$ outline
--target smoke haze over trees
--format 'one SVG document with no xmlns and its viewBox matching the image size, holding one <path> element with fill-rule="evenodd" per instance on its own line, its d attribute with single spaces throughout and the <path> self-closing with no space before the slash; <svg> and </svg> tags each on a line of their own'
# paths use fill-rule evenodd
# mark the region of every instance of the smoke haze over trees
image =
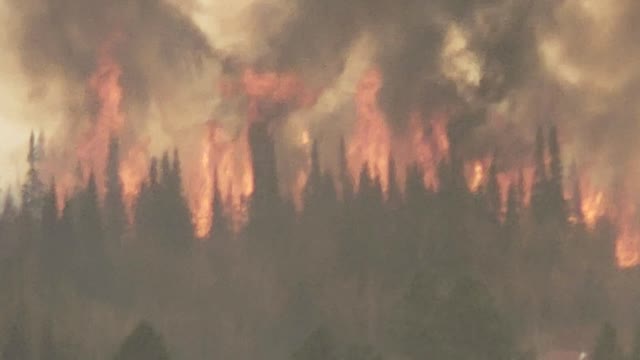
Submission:
<svg viewBox="0 0 640 360">
<path fill-rule="evenodd" d="M 638 127 L 638 3 L 632 0 L 259 0 L 7 0 L 0 5 L 0 71 L 4 76 L 0 86 L 0 349 L 2 359 L 330 359 L 534 359 L 553 349 L 589 351 L 595 359 L 626 359 L 640 356 L 637 303 L 640 299 L 640 187 Z"/>
<path fill-rule="evenodd" d="M 410 169 L 401 188 L 393 159 L 389 168 L 389 188 L 385 191 L 364 165 L 357 183 L 348 177 L 337 183 L 319 164 L 317 145 L 312 146 L 310 171 L 304 191 L 304 208 L 297 212 L 290 200 L 280 195 L 276 174 L 277 161 L 268 121 L 252 124 L 249 134 L 255 189 L 248 202 L 246 223 L 235 229 L 228 210 L 221 203 L 217 180 L 210 200 L 215 214 L 207 240 L 196 239 L 183 192 L 179 152 L 152 159 L 131 219 L 119 201 L 109 199 L 109 194 L 120 192 L 117 180 L 108 182 L 104 199 L 100 199 L 93 174 L 73 196 L 63 199 L 64 205 L 58 212 L 55 184 L 47 188 L 41 185 L 37 156 L 29 155 L 30 170 L 19 207 L 8 193 L 1 218 L 2 260 L 2 353 L 5 359 L 70 359 L 80 357 L 126 359 L 199 359 L 207 357 L 282 359 L 421 359 L 428 356 L 438 359 L 509 359 L 561 345 L 592 351 L 595 357 L 624 351 L 611 324 L 605 326 L 598 337 L 599 325 L 612 318 L 624 329 L 635 325 L 626 320 L 639 317 L 632 305 L 640 295 L 632 289 L 640 274 L 634 269 L 619 271 L 615 251 L 616 229 L 605 216 L 592 226 L 585 222 L 581 207 L 574 208 L 557 189 L 564 187 L 556 127 L 538 129 L 539 151 L 551 153 L 548 165 L 539 156 L 530 202 L 525 203 L 522 185 L 509 186 L 505 209 L 501 204 L 496 170 L 489 168 L 487 178 L 472 192 L 454 160 L 444 163 L 438 171 L 441 186 L 436 191 L 425 187 L 419 167 Z M 111 140 L 109 159 L 118 157 L 117 139 Z M 37 143 L 31 140 L 29 154 L 37 153 Z M 108 161 L 107 177 L 118 168 Z"/>
</svg>

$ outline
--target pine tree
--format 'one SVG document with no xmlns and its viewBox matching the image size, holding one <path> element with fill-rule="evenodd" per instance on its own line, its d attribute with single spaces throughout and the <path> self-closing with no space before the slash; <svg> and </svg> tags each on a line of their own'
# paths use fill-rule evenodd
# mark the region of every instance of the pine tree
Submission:
<svg viewBox="0 0 640 360">
<path fill-rule="evenodd" d="M 312 146 L 310 163 L 311 163 L 306 185 L 303 194 L 304 207 L 317 205 L 318 200 L 319 202 L 320 191 L 322 184 L 322 172 L 320 166 L 319 156 L 318 151 L 318 145 L 315 141 Z"/>
<path fill-rule="evenodd" d="M 338 360 L 337 350 L 337 346 L 334 339 L 326 328 L 322 327 L 316 330 L 311 334 L 309 336 L 298 350 L 293 353 L 292 360 Z"/>
<path fill-rule="evenodd" d="M 491 220 L 496 222 L 500 220 L 502 216 L 501 211 L 501 201 L 500 188 L 498 180 L 497 163 L 498 160 L 496 155 L 494 154 L 493 160 L 490 165 L 488 171 L 488 177 L 485 196 L 486 196 L 486 206 Z"/>
<path fill-rule="evenodd" d="M 50 189 L 45 196 L 44 201 L 41 218 L 41 232 L 38 256 L 40 261 L 42 277 L 46 287 L 52 286 L 57 267 L 59 260 L 60 252 L 59 233 L 55 181 L 52 179 Z"/>
<path fill-rule="evenodd" d="M 212 211 L 213 209 L 213 219 L 210 231 L 209 232 L 211 240 L 216 241 L 222 241 L 229 240 L 232 233 L 231 224 L 224 208 L 224 201 L 220 188 L 218 172 L 215 170 L 213 189 L 214 189 Z"/>
<path fill-rule="evenodd" d="M 564 182 L 563 169 L 560 148 L 557 132 L 557 127 L 554 125 L 550 127 L 549 134 L 549 155 L 550 159 L 549 174 L 549 205 L 552 212 L 551 216 L 555 217 L 556 222 L 561 224 L 566 222 L 567 217 L 565 200 L 564 199 L 563 180 Z"/>
<path fill-rule="evenodd" d="M 40 343 L 39 358 L 42 360 L 62 360 L 63 358 L 62 354 L 55 342 L 52 329 L 52 325 L 51 321 L 46 321 L 43 327 L 41 345 Z"/>
<path fill-rule="evenodd" d="M 396 163 L 394 158 L 391 154 L 389 157 L 388 172 L 388 178 L 387 201 L 388 205 L 392 208 L 396 209 L 401 206 L 402 201 L 402 197 L 399 186 L 397 176 L 397 168 Z"/>
<path fill-rule="evenodd" d="M 574 220 L 575 223 L 579 225 L 584 224 L 584 217 L 582 197 L 582 193 L 580 184 L 580 180 L 575 162 L 572 167 L 573 187 L 571 202 L 571 216 Z"/>
<path fill-rule="evenodd" d="M 510 184 L 508 189 L 507 200 L 506 212 L 505 217 L 504 226 L 507 231 L 509 239 L 513 237 L 516 233 L 520 223 L 520 201 L 517 188 L 515 184 Z"/>
<path fill-rule="evenodd" d="M 345 139 L 341 137 L 339 153 L 340 151 L 339 166 L 339 175 L 341 190 L 341 197 L 344 203 L 349 203 L 353 199 L 354 195 L 353 183 L 351 175 L 349 170 L 348 157 L 345 140 Z"/>
<path fill-rule="evenodd" d="M 640 360 L 640 323 L 638 323 L 635 327 L 633 335 L 631 352 L 629 355 L 628 360 Z"/>
<path fill-rule="evenodd" d="M 89 176 L 88 186 L 78 199 L 78 209 L 75 222 L 76 228 L 75 234 L 78 253 L 75 275 L 79 277 L 80 286 L 91 295 L 104 294 L 107 288 L 108 263 L 106 254 L 104 230 L 102 224 L 98 196 L 96 180 L 92 171 Z"/>
<path fill-rule="evenodd" d="M 611 324 L 605 323 L 602 327 L 599 334 L 594 348 L 591 355 L 590 359 L 595 360 L 621 360 L 622 358 L 618 342 L 616 329 Z"/>
<path fill-rule="evenodd" d="M 535 164 L 534 173 L 534 181 L 532 191 L 531 205 L 534 217 L 539 223 L 543 220 L 547 214 L 547 192 L 548 184 L 545 157 L 545 144 L 543 128 L 542 127 L 538 127 L 536 135 L 536 142 L 534 164 Z"/>
<path fill-rule="evenodd" d="M 167 209 L 162 209 L 162 204 L 159 197 L 161 192 L 159 180 L 158 167 L 158 162 L 156 157 L 151 158 L 147 179 L 141 185 L 138 198 L 135 207 L 135 216 L 136 232 L 138 239 L 144 241 L 155 240 L 157 241 L 162 231 L 160 221 L 159 212 Z"/>
<path fill-rule="evenodd" d="M 22 194 L 22 209 L 27 215 L 34 219 L 38 219 L 40 215 L 44 190 L 44 185 L 41 180 L 38 168 L 38 164 L 41 159 L 41 151 L 35 141 L 35 136 L 33 131 L 30 136 L 28 154 L 27 158 L 28 164 L 27 179 L 23 185 Z"/>
<path fill-rule="evenodd" d="M 163 339 L 148 323 L 142 321 L 123 342 L 113 360 L 168 360 L 169 358 L 168 352 Z"/>
<path fill-rule="evenodd" d="M 181 162 L 177 150 L 174 151 L 173 162 L 169 165 L 168 155 L 163 157 L 162 164 L 162 178 L 163 178 L 160 209 L 158 209 L 159 217 L 153 225 L 159 227 L 161 243 L 168 249 L 179 250 L 184 251 L 189 249 L 194 238 L 193 227 L 191 221 L 191 215 L 183 194 Z"/>
<path fill-rule="evenodd" d="M 19 321 L 12 325 L 8 335 L 8 338 L 2 349 L 2 360 L 30 360 L 30 354 L 26 335 L 23 322 Z"/>
<path fill-rule="evenodd" d="M 119 175 L 120 163 L 120 158 L 119 143 L 117 138 L 114 137 L 110 139 L 106 170 L 105 169 L 106 179 L 105 208 L 106 227 L 105 228 L 108 239 L 117 241 L 121 240 L 125 230 L 127 221 L 125 211 L 125 206 L 123 200 L 123 186 Z"/>
</svg>

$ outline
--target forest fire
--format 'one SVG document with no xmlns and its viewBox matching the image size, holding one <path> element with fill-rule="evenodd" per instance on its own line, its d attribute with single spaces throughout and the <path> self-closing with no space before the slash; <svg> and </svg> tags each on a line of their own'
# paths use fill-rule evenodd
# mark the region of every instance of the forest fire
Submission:
<svg viewBox="0 0 640 360">
<path fill-rule="evenodd" d="M 348 144 L 348 153 L 350 170 L 357 188 L 360 172 L 367 165 L 370 177 L 380 179 L 383 189 L 387 189 L 388 183 L 388 159 L 391 149 L 391 142 L 390 133 L 385 121 L 383 113 L 378 104 L 378 93 L 382 86 L 382 76 L 378 69 L 371 69 L 365 73 L 358 86 L 355 100 L 356 104 L 356 114 L 357 120 Z"/>
<path fill-rule="evenodd" d="M 318 97 L 316 92 L 310 90 L 294 72 L 259 72 L 247 67 L 237 79 L 220 81 L 221 95 L 227 99 L 240 97 L 246 99 L 246 124 L 234 135 L 214 121 L 207 122 L 195 155 L 187 157 L 184 173 L 185 196 L 190 211 L 194 232 L 197 238 L 206 239 L 212 227 L 214 216 L 227 216 L 232 222 L 232 228 L 238 232 L 247 221 L 247 203 L 253 192 L 252 160 L 247 131 L 254 121 L 263 121 L 263 105 L 285 105 L 289 111 L 312 106 Z M 390 156 L 394 159 L 396 166 L 396 182 L 403 192 L 407 168 L 415 163 L 421 170 L 425 187 L 437 192 L 439 185 L 439 164 L 449 159 L 450 145 L 447 130 L 449 115 L 442 111 L 424 115 L 417 111 L 411 112 L 406 132 L 393 135 L 377 99 L 384 82 L 380 69 L 372 68 L 363 73 L 354 90 L 355 122 L 347 139 L 346 154 L 350 174 L 357 189 L 362 168 L 366 167 L 371 178 L 379 180 L 383 192 L 388 192 Z M 95 96 L 97 107 L 89 128 L 82 135 L 76 149 L 77 158 L 81 166 L 79 175 L 67 165 L 64 171 L 54 170 L 57 179 L 58 209 L 62 210 L 65 201 L 88 177 L 89 171 L 94 173 L 101 199 L 105 192 L 105 171 L 111 137 L 126 137 L 120 157 L 119 176 L 122 186 L 122 198 L 130 225 L 134 222 L 134 212 L 141 185 L 146 179 L 149 166 L 149 139 L 132 137 L 123 106 L 122 69 L 114 55 L 115 47 L 123 40 L 123 36 L 113 36 L 100 47 L 95 71 L 88 80 L 88 91 Z M 501 204 L 500 219 L 506 214 L 509 188 L 514 187 L 523 206 L 529 206 L 534 184 L 534 167 L 524 162 L 520 168 L 500 169 L 496 174 Z M 640 248 L 635 231 L 627 216 L 617 218 L 620 234 L 616 246 L 617 259 L 620 267 L 633 267 L 640 263 Z M 584 223 L 592 229 L 599 219 L 608 215 L 605 192 L 588 186 L 586 175 L 581 177 L 581 207 Z M 485 156 L 465 162 L 464 169 L 468 191 L 473 194 L 483 192 L 487 183 L 493 157 Z M 302 168 L 296 172 L 289 193 L 299 211 L 304 207 L 301 196 L 308 177 L 308 169 Z M 307 149 L 313 140 L 305 128 L 297 141 Z M 214 214 L 213 201 L 217 193 L 226 214 Z M 550 159 L 545 156 L 545 168 L 550 166 Z"/>
<path fill-rule="evenodd" d="M 94 173 L 98 185 L 99 193 L 103 196 L 105 189 L 105 180 L 104 167 L 108 154 L 109 141 L 112 136 L 119 136 L 125 125 L 125 117 L 122 111 L 123 90 L 120 84 L 120 79 L 123 71 L 114 56 L 115 49 L 122 40 L 121 33 L 115 33 L 99 48 L 97 67 L 88 83 L 91 93 L 95 94 L 98 108 L 89 128 L 84 135 L 82 140 L 77 146 L 77 157 L 83 167 L 84 176 L 90 171 Z"/>
<path fill-rule="evenodd" d="M 465 164 L 465 169 L 467 173 L 467 179 L 469 190 L 473 193 L 478 192 L 483 184 L 486 178 L 486 170 L 487 168 L 486 161 L 477 160 L 470 163 Z"/>
</svg>

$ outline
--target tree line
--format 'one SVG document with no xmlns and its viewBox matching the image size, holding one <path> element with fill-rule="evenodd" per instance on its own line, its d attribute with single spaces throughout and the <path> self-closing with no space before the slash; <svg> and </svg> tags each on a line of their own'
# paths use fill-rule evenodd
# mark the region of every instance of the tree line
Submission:
<svg viewBox="0 0 640 360">
<path fill-rule="evenodd" d="M 78 170 L 78 186 L 58 213 L 55 180 L 43 181 L 38 166 L 44 151 L 32 134 L 29 144 L 28 169 L 19 204 L 8 193 L 0 219 L 0 237 L 2 250 L 0 281 L 6 294 L 0 298 L 5 310 L 0 317 L 6 328 L 0 335 L 4 359 L 69 359 L 81 357 L 132 359 L 200 358 L 204 357 L 372 360 L 400 357 L 408 359 L 535 359 L 534 334 L 604 322 L 612 315 L 616 304 L 609 282 L 616 273 L 613 225 L 604 217 L 591 228 L 584 223 L 579 183 L 571 184 L 574 195 L 571 200 L 564 199 L 565 177 L 556 127 L 538 128 L 533 158 L 534 178 L 530 206 L 526 206 L 523 182 L 510 183 L 503 212 L 496 160 L 488 168 L 486 181 L 478 191 L 470 192 L 464 176 L 464 159 L 456 149 L 455 129 L 449 129 L 452 146 L 449 158 L 438 166 L 438 189 L 425 188 L 420 166 L 409 167 L 403 187 L 398 182 L 396 163 L 391 156 L 386 192 L 365 164 L 356 182 L 349 174 L 345 142 L 340 143 L 338 175 L 322 170 L 317 145 L 312 146 L 310 171 L 303 195 L 304 209 L 297 213 L 291 201 L 279 194 L 275 148 L 266 123 L 255 123 L 249 130 L 255 189 L 248 203 L 246 226 L 235 232 L 216 185 L 211 199 L 214 217 L 208 240 L 196 240 L 183 188 L 181 161 L 177 152 L 152 159 L 133 211 L 133 224 L 129 224 L 123 200 L 118 139 L 111 140 L 105 172 L 105 196 L 101 202 L 95 176 L 89 173 L 87 181 Z M 150 324 L 142 322 L 122 344 L 119 335 L 142 317 L 150 319 L 167 338 L 167 346 Z M 105 329 L 103 336 L 85 332 L 87 315 L 100 320 L 93 327 Z M 146 351 L 151 355 L 121 355 Z"/>
</svg>

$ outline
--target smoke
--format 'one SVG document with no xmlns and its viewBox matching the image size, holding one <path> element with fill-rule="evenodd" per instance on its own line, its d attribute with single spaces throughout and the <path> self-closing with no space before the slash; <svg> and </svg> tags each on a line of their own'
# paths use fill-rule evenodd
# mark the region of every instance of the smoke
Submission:
<svg viewBox="0 0 640 360">
<path fill-rule="evenodd" d="M 4 12 L 8 30 L 2 44 L 7 54 L 0 66 L 12 75 L 10 88 L 18 105 L 8 118 L 37 127 L 57 127 L 61 133 L 75 132 L 91 119 L 92 103 L 86 91 L 87 79 L 95 68 L 99 45 L 115 33 L 121 34 L 116 55 L 123 68 L 124 106 L 131 132 L 150 133 L 158 148 L 181 139 L 212 117 L 235 132 L 245 120 L 246 101 L 226 105 L 215 89 L 223 74 L 234 74 L 238 68 L 227 64 L 246 64 L 260 71 L 294 72 L 319 93 L 320 102 L 311 109 L 292 113 L 289 120 L 306 123 L 286 126 L 297 130 L 282 130 L 282 148 L 297 148 L 301 133 L 307 131 L 330 142 L 348 132 L 353 119 L 352 92 L 345 89 L 368 67 L 379 67 L 384 80 L 378 99 L 390 128 L 401 135 L 414 111 L 421 111 L 427 119 L 430 113 L 447 111 L 456 119 L 472 119 L 462 152 L 479 156 L 496 150 L 506 153 L 504 167 L 512 167 L 519 155 L 529 152 L 536 124 L 558 123 L 565 147 L 567 160 L 588 163 L 599 183 L 608 184 L 622 171 L 640 173 L 634 163 L 639 149 L 633 134 L 637 133 L 638 71 L 635 66 L 640 48 L 637 44 L 639 5 L 631 0 L 610 1 L 582 0 L 544 1 L 518 0 L 352 0 L 239 1 L 115 0 L 9 0 Z M 356 72 L 353 63 L 361 64 Z"/>
<path fill-rule="evenodd" d="M 127 132 L 144 132 L 155 126 L 174 136 L 180 129 L 205 121 L 210 113 L 214 76 L 218 69 L 214 53 L 206 37 L 192 21 L 175 7 L 159 0 L 122 1 L 46 0 L 8 1 L 10 35 L 7 44 L 24 78 L 23 100 L 30 108 L 39 110 L 39 125 L 55 129 L 66 136 L 53 136 L 67 142 L 69 133 L 73 134 L 84 128 L 95 117 L 96 101 L 87 90 L 87 81 L 95 70 L 101 47 L 108 41 L 114 42 L 113 55 L 122 68 L 120 82 L 124 92 L 122 109 L 127 115 Z M 56 107 L 54 112 L 45 110 Z"/>
</svg>

